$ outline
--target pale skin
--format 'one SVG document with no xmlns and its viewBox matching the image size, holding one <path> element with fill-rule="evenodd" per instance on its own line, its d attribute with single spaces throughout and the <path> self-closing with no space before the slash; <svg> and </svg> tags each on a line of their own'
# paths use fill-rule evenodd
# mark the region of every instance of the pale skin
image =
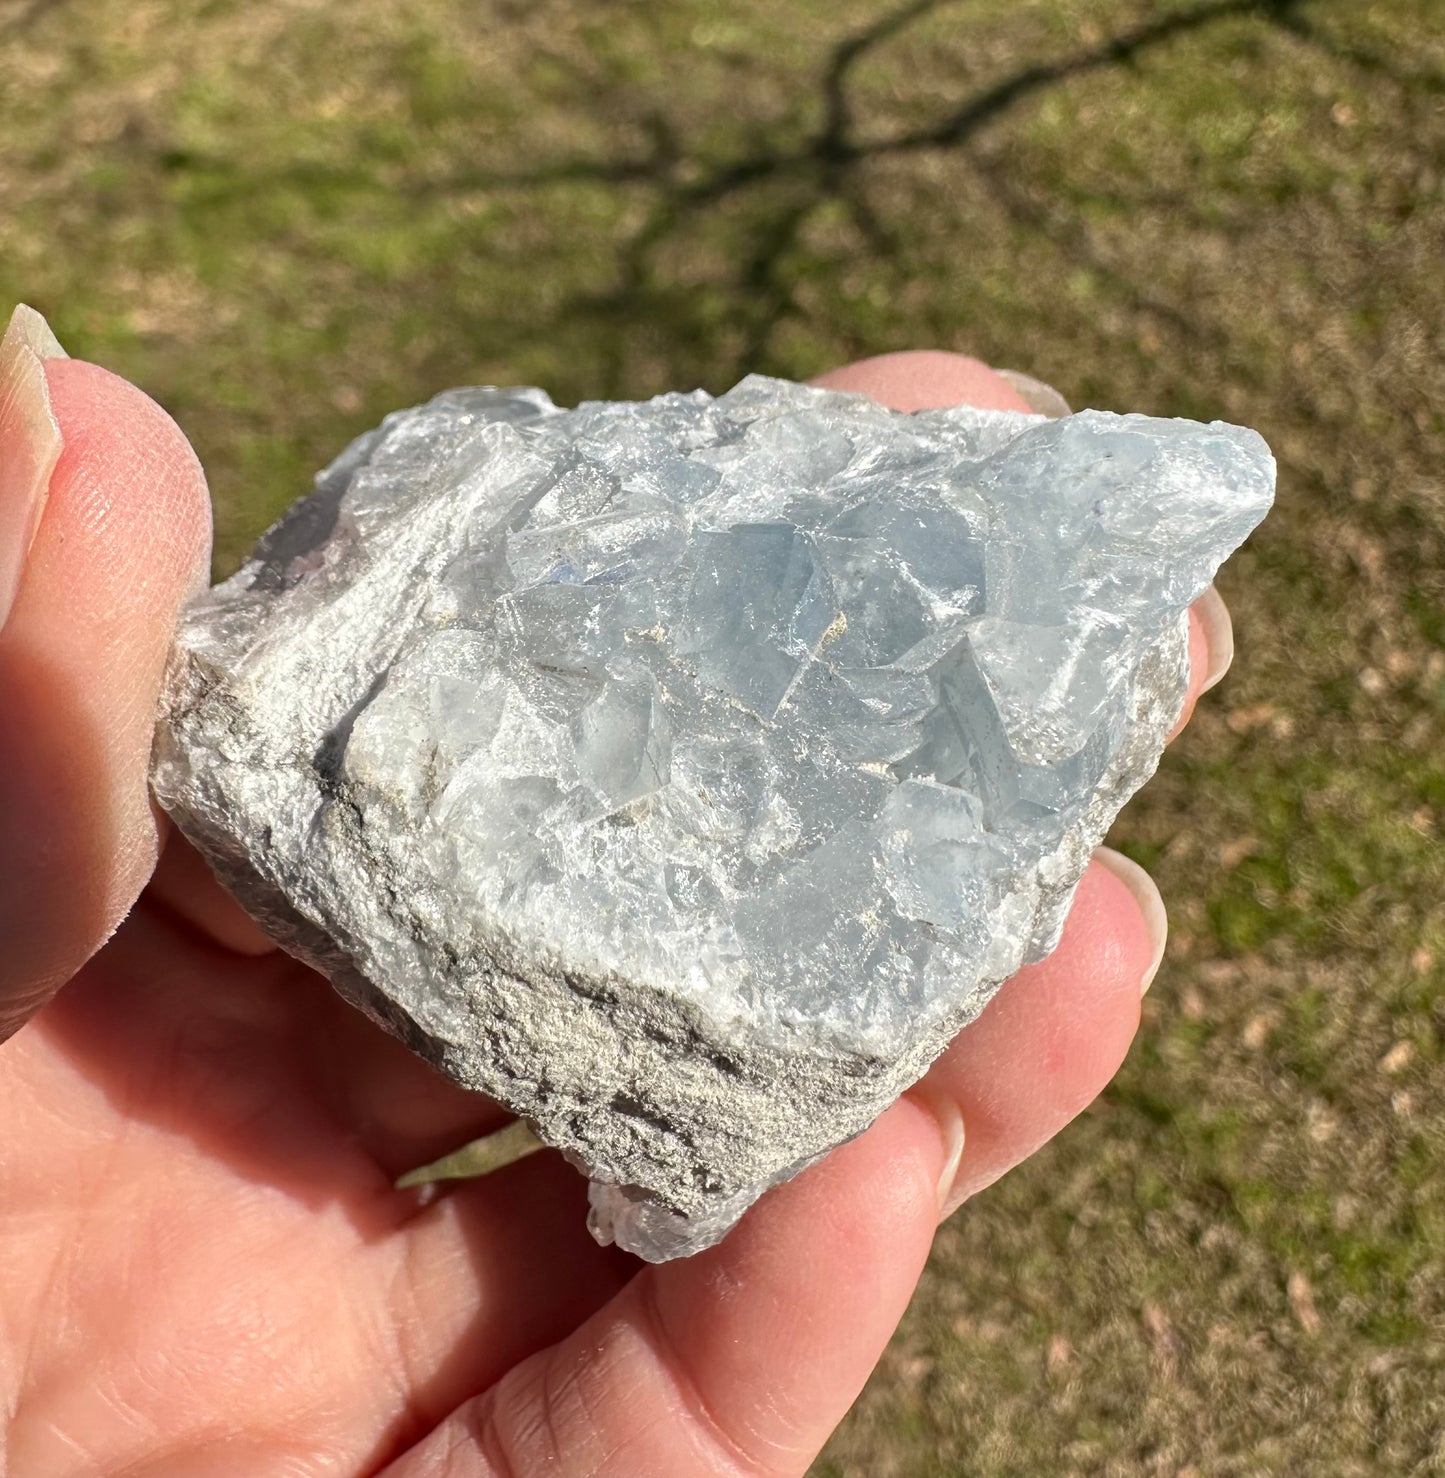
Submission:
<svg viewBox="0 0 1445 1478">
<path fill-rule="evenodd" d="M 395 1176 L 507 1121 L 499 1107 L 450 1085 L 335 997 L 323 980 L 271 948 L 149 806 L 144 775 L 154 703 L 176 607 L 208 568 L 209 505 L 199 465 L 175 425 L 137 390 L 91 364 L 52 359 L 44 370 L 65 446 L 0 644 L 0 941 L 0 1257 L 0 1469 L 14 1478 L 300 1478 L 694 1478 L 799 1478 L 859 1391 L 908 1303 L 940 1218 L 1032 1153 L 1093 1099 L 1118 1068 L 1138 1024 L 1140 996 L 1162 949 L 1162 913 L 1146 879 L 1107 855 L 1090 865 L 1057 953 L 1018 975 L 912 1091 L 862 1136 L 763 1200 L 718 1249 L 654 1269 L 588 1238 L 581 1177 L 547 1151 L 432 1200 L 392 1188 Z M 864 361 L 823 378 L 907 410 L 950 401 L 1026 409 L 1014 387 L 972 359 L 926 352 Z M 1214 596 L 1192 621 L 1190 708 L 1227 661 L 1228 621 Z"/>
</svg>

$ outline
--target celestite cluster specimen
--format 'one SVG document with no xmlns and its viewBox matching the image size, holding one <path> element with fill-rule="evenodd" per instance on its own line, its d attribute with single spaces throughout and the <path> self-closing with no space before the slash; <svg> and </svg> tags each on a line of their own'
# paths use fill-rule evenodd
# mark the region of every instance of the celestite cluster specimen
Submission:
<svg viewBox="0 0 1445 1478">
<path fill-rule="evenodd" d="M 1121 805 L 1154 769 L 1185 692 L 1187 607 L 1269 508 L 1274 464 L 1260 436 L 1242 428 L 1087 412 L 1059 420 L 966 408 L 900 415 L 855 396 L 752 376 L 716 400 L 701 392 L 560 410 L 538 389 L 452 391 L 392 417 L 349 447 L 233 577 L 190 606 L 178 637 L 154 753 L 155 793 L 231 890 L 281 944 L 325 973 L 345 996 L 462 1084 L 499 1097 L 592 1178 L 593 1232 L 655 1260 L 710 1246 L 763 1190 L 863 1128 L 906 1087 L 1015 969 L 1053 949 L 1085 861 Z"/>
</svg>

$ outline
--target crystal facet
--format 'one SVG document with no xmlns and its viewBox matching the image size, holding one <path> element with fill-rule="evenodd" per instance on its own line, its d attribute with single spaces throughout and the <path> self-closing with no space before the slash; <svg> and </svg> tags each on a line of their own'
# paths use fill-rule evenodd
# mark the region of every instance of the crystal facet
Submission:
<svg viewBox="0 0 1445 1478">
<path fill-rule="evenodd" d="M 152 768 L 157 797 L 265 928 L 390 1030 L 463 1084 L 500 1097 L 593 1178 L 593 1230 L 651 1258 L 673 1257 L 715 1242 L 760 1192 L 868 1125 L 1021 964 L 1052 949 L 1086 859 L 1125 800 L 1152 773 L 1185 691 L 1187 607 L 1270 505 L 1274 464 L 1259 436 L 1242 428 L 1087 412 L 1061 419 L 959 408 L 903 415 L 854 396 L 752 376 L 716 400 L 700 392 L 560 410 L 539 390 L 460 389 L 395 415 L 348 448 L 236 575 L 188 608 L 171 666 Z"/>
</svg>

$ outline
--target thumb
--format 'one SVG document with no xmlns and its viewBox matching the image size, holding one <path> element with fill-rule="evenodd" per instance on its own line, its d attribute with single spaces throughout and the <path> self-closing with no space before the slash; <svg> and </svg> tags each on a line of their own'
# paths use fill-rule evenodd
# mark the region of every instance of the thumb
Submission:
<svg viewBox="0 0 1445 1478">
<path fill-rule="evenodd" d="M 210 538 L 209 504 L 200 467 L 184 436 L 165 413 L 137 389 L 98 367 L 66 359 L 38 314 L 18 308 L 0 347 L 0 939 L 0 1041 L 12 1033 L 103 944 L 135 901 L 155 865 L 161 832 L 147 793 L 147 767 L 158 692 L 178 607 L 206 573 Z"/>
</svg>

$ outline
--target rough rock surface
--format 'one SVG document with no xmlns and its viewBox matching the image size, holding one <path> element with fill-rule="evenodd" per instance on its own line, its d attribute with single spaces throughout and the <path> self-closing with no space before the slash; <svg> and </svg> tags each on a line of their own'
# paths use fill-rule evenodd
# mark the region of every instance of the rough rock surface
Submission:
<svg viewBox="0 0 1445 1478">
<path fill-rule="evenodd" d="M 715 1242 L 760 1192 L 869 1124 L 1019 965 L 1052 949 L 1082 868 L 1120 806 L 1153 770 L 1184 694 L 1187 607 L 1270 505 L 1274 462 L 1253 431 L 1087 411 L 1061 420 L 958 408 L 903 416 L 852 396 L 752 376 L 717 400 L 700 392 L 559 410 L 538 390 L 459 389 L 392 417 L 349 447 L 232 578 L 190 605 L 170 670 L 152 770 L 157 797 L 264 928 L 390 1030 L 461 1083 L 499 1097 L 593 1178 L 593 1231 L 655 1259 Z"/>
</svg>

